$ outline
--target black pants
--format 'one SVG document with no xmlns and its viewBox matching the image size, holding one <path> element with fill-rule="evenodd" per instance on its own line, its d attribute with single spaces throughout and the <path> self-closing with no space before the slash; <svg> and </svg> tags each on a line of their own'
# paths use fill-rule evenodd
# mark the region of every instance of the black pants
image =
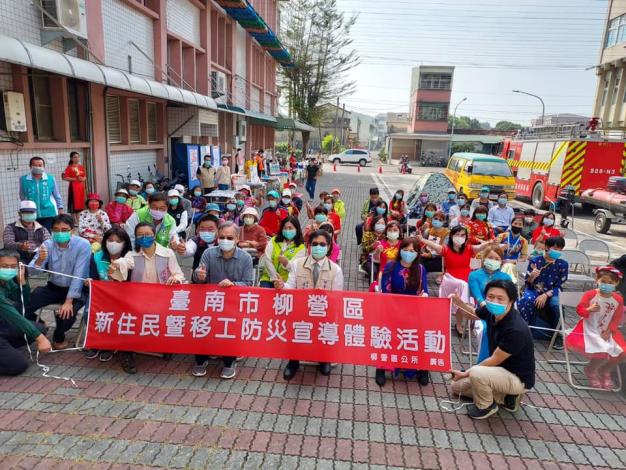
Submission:
<svg viewBox="0 0 626 470">
<path fill-rule="evenodd" d="M 357 241 L 357 245 L 361 245 L 363 236 L 363 228 L 364 224 L 362 223 L 361 223 L 355 226 L 355 232 Z"/>
<path fill-rule="evenodd" d="M 44 227 L 51 233 L 52 231 L 52 224 L 54 217 L 41 217 L 37 219 L 37 222 L 41 224 Z"/>
<path fill-rule="evenodd" d="M 222 359 L 223 361 L 223 365 L 225 368 L 232 367 L 237 357 L 233 356 L 223 356 Z M 209 356 L 203 355 L 195 355 L 196 364 L 198 365 L 202 365 L 204 363 L 209 360 Z"/>
<path fill-rule="evenodd" d="M 0 375 L 7 376 L 14 376 L 23 373 L 29 367 L 30 362 L 24 352 L 17 349 L 26 345 L 24 334 L 2 321 L 0 321 Z M 45 332 L 45 327 L 39 323 L 34 325 L 43 333 Z"/>
<path fill-rule="evenodd" d="M 26 317 L 32 321 L 36 320 L 36 311 L 49 305 L 56 304 L 63 304 L 66 300 L 69 288 L 58 286 L 50 282 L 45 286 L 36 288 L 32 293 L 29 305 L 26 310 Z M 55 313 L 56 327 L 53 336 L 53 341 L 59 343 L 65 341 L 65 334 L 73 325 L 76 319 L 78 311 L 85 305 L 84 297 L 73 300 L 73 313 L 69 318 L 63 319 Z"/>
</svg>

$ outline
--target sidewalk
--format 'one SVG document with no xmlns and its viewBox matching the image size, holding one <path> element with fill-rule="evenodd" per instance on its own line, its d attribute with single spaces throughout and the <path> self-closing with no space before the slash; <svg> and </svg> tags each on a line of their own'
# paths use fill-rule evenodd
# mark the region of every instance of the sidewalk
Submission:
<svg viewBox="0 0 626 470">
<path fill-rule="evenodd" d="M 137 376 L 124 374 L 117 359 L 105 364 L 85 359 L 81 353 L 69 352 L 45 356 L 44 363 L 52 366 L 51 374 L 75 378 L 79 388 L 73 388 L 69 382 L 42 377 L 38 368 L 32 366 L 25 376 L 0 379 L 0 442 L 1 468 L 44 468 L 119 469 L 168 468 L 211 469 L 232 468 L 305 469 L 396 468 L 407 467 L 432 469 L 471 468 L 489 469 L 626 467 L 626 404 L 621 395 L 573 390 L 566 382 L 564 368 L 539 362 L 536 388 L 525 397 L 526 405 L 515 416 L 503 411 L 487 421 L 475 422 L 467 417 L 464 409 L 455 413 L 442 411 L 441 401 L 450 398 L 442 374 L 432 374 L 433 384 L 421 388 L 416 381 L 389 380 L 382 390 L 375 384 L 371 367 L 337 365 L 330 377 L 318 376 L 313 368 L 306 367 L 288 384 L 282 378 L 283 363 L 275 360 L 245 359 L 239 362 L 237 378 L 226 382 L 219 379 L 220 365 L 212 362 L 206 378 L 194 378 L 189 373 L 193 360 L 188 356 L 176 356 L 169 361 L 139 355 Z M 353 230 L 373 179 L 364 173 L 337 175 L 328 165 L 316 191 L 341 188 L 347 208 L 347 217 L 341 238 L 346 289 L 365 290 L 369 282 L 357 273 L 357 252 Z"/>
</svg>

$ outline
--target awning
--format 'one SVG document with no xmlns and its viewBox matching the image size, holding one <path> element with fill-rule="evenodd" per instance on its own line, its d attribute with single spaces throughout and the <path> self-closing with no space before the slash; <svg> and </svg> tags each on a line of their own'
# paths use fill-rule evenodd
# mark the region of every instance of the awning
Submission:
<svg viewBox="0 0 626 470">
<path fill-rule="evenodd" d="M 69 77 L 96 83 L 123 90 L 207 109 L 214 110 L 218 109 L 217 105 L 211 97 L 148 79 L 113 68 L 70 56 L 50 49 L 34 45 L 9 36 L 0 35 L 0 60 Z"/>
<path fill-rule="evenodd" d="M 243 108 L 228 104 L 218 104 L 218 109 L 224 111 L 229 112 L 233 114 L 236 114 L 245 116 L 247 111 Z"/>
<path fill-rule="evenodd" d="M 247 117 L 250 117 L 254 122 L 254 120 L 266 122 L 270 123 L 275 124 L 277 123 L 277 119 L 273 116 L 258 112 L 246 109 L 245 112 Z"/>
<path fill-rule="evenodd" d="M 310 125 L 296 119 L 279 116 L 278 115 L 276 128 L 282 130 L 298 130 L 306 132 L 310 132 L 315 131 L 314 127 Z"/>
</svg>

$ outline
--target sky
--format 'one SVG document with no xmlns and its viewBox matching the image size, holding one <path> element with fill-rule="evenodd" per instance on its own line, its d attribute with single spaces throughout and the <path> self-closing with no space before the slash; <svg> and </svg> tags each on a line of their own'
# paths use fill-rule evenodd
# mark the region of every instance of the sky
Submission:
<svg viewBox="0 0 626 470">
<path fill-rule="evenodd" d="M 468 99 L 459 106 L 457 115 L 467 115 L 492 124 L 505 119 L 525 125 L 541 114 L 541 104 L 536 98 L 512 93 L 515 88 L 541 96 L 545 102 L 546 114 L 571 113 L 591 116 L 596 86 L 596 75 L 592 67 L 598 63 L 608 0 L 337 0 L 339 9 L 349 15 L 358 15 L 351 34 L 354 46 L 362 62 L 348 74 L 358 84 L 356 93 L 341 98 L 347 109 L 372 115 L 382 112 L 408 112 L 411 68 L 417 65 L 455 65 L 451 111 L 462 98 Z"/>
</svg>

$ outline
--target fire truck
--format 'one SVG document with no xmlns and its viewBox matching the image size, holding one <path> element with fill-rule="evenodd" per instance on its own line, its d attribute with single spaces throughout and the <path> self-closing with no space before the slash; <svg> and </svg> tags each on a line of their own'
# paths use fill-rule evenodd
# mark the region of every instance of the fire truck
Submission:
<svg viewBox="0 0 626 470">
<path fill-rule="evenodd" d="M 593 136 L 585 138 L 519 138 L 505 139 L 503 143 L 501 157 L 506 159 L 516 179 L 516 197 L 529 199 L 536 208 L 543 208 L 557 200 L 562 189 L 573 185 L 578 200 L 581 193 L 587 189 L 607 187 L 609 176 L 626 176 L 626 140 L 614 140 Z"/>
</svg>

